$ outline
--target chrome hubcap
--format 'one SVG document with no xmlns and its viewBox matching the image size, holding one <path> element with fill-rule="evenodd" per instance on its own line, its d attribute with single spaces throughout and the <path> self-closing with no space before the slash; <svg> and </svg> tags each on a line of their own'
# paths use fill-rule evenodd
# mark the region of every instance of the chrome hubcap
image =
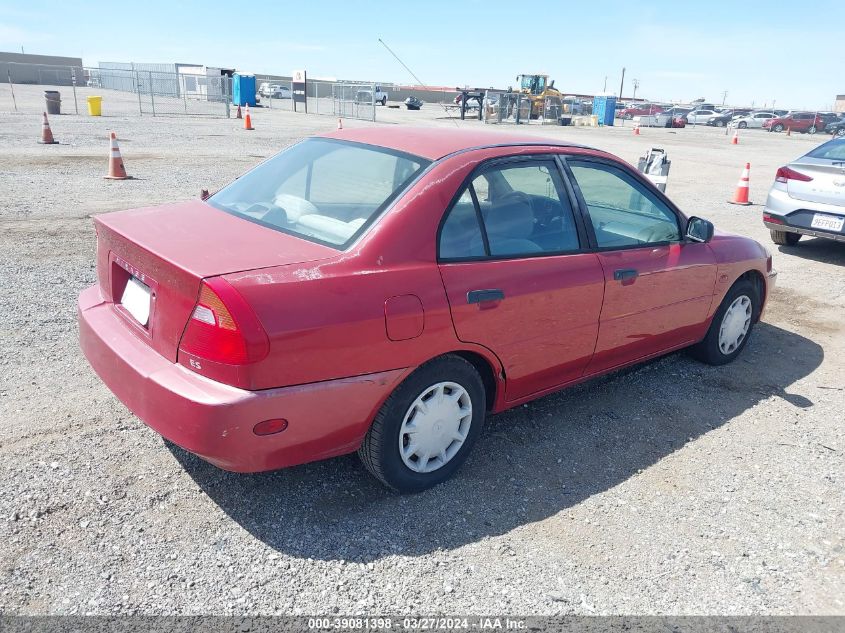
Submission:
<svg viewBox="0 0 845 633">
<path fill-rule="evenodd" d="M 420 394 L 406 412 L 399 432 L 399 450 L 403 463 L 414 472 L 428 473 L 440 469 L 456 455 L 467 438 L 472 420 L 472 401 L 467 391 L 461 385 L 451 382 L 441 382 L 429 387 Z"/>
<path fill-rule="evenodd" d="M 743 295 L 734 300 L 725 313 L 722 322 L 719 333 L 719 347 L 721 352 L 726 355 L 733 353 L 740 345 L 745 338 L 750 328 L 752 313 L 752 304 L 749 296 Z"/>
</svg>

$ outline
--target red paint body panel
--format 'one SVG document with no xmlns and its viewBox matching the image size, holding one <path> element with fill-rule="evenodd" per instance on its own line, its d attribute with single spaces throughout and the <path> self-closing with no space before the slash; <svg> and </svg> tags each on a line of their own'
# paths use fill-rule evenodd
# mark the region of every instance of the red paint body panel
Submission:
<svg viewBox="0 0 845 633">
<path fill-rule="evenodd" d="M 597 346 L 587 373 L 602 372 L 653 354 L 657 351 L 700 340 L 706 333 L 708 311 L 712 302 L 716 275 L 715 259 L 707 244 L 688 243 L 639 248 L 600 253 L 599 258 L 603 268 L 606 286 Z M 636 278 L 624 281 L 614 280 L 614 270 L 633 269 L 639 271 Z"/>
<path fill-rule="evenodd" d="M 313 384 L 258 391 L 246 391 L 204 378 L 152 352 L 145 342 L 127 333 L 125 325 L 117 316 L 110 303 L 103 300 L 97 288 L 92 286 L 81 294 L 78 305 L 81 347 L 94 370 L 127 407 L 153 429 L 174 443 L 224 469 L 239 472 L 255 472 L 285 467 L 343 454 L 357 449 L 377 409 L 407 372 L 398 370 Z M 260 437 L 251 432 L 256 423 L 271 418 L 285 418 L 289 424 L 283 433 Z"/>
<path fill-rule="evenodd" d="M 711 243 L 437 265 L 436 237 L 443 214 L 468 175 L 484 160 L 508 155 L 561 153 L 612 157 L 604 152 L 583 148 L 553 146 L 536 137 L 475 130 L 366 128 L 334 132 L 329 137 L 383 146 L 437 160 L 346 252 L 315 244 L 219 211 L 199 201 L 97 217 L 99 286 L 84 291 L 79 302 L 80 339 L 85 356 L 110 389 L 148 425 L 177 444 L 228 470 L 267 470 L 355 451 L 383 401 L 410 372 L 430 359 L 449 352 L 473 353 L 489 365 L 497 389 L 492 411 L 499 411 L 611 369 L 669 351 L 702 338 L 723 295 L 739 276 L 754 269 L 768 285 L 765 250 L 749 239 L 718 234 Z M 223 278 L 251 311 L 269 339 L 269 353 L 259 361 L 236 367 L 223 385 L 202 374 L 209 365 L 179 349 L 180 340 L 195 305 L 203 278 Z M 149 329 L 140 326 L 117 304 L 129 274 L 146 277 L 155 295 Z M 502 288 L 506 299 L 495 305 L 467 304 L 467 291 L 487 288 Z M 258 438 L 251 430 L 258 421 L 284 417 L 290 424 L 282 433 Z M 641 275 L 628 286 L 612 279 L 615 268 L 637 268 Z"/>
<path fill-rule="evenodd" d="M 506 400 L 511 401 L 581 377 L 593 353 L 604 291 L 604 277 L 596 254 L 589 253 L 499 261 L 454 263 L 441 265 L 441 273 L 451 307 L 455 329 L 460 340 L 478 343 L 492 350 L 502 362 L 507 377 Z M 476 304 L 467 304 L 467 292 L 478 289 L 501 289 L 505 297 L 504 301 Z"/>
</svg>

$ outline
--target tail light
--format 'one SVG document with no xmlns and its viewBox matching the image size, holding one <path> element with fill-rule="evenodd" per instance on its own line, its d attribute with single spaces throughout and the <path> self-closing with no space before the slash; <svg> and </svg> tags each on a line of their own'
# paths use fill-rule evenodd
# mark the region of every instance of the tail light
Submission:
<svg viewBox="0 0 845 633">
<path fill-rule="evenodd" d="M 197 303 L 188 322 L 180 343 L 180 351 L 202 359 L 228 365 L 243 365 L 259 361 L 266 357 L 269 351 L 269 343 L 266 333 L 252 310 L 240 294 L 227 282 L 221 278 L 212 278 L 202 282 Z"/>
<path fill-rule="evenodd" d="M 763 217 L 764 222 L 767 222 L 775 224 L 785 224 L 784 220 L 778 217 L 772 216 L 764 212 Z"/>
<path fill-rule="evenodd" d="M 778 169 L 776 173 L 776 182 L 785 183 L 789 180 L 793 180 L 805 182 L 809 182 L 813 180 L 813 178 L 809 176 L 796 171 L 787 166 L 783 166 Z"/>
</svg>

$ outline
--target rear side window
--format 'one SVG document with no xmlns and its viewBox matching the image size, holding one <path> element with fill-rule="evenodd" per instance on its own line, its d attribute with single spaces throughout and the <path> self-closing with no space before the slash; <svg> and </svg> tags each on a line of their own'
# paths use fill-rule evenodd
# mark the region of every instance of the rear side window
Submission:
<svg viewBox="0 0 845 633">
<path fill-rule="evenodd" d="M 212 206 L 281 231 L 335 247 L 344 248 L 358 237 L 380 213 L 430 162 L 422 158 L 368 145 L 315 138 L 300 143 L 266 161 L 208 199 Z"/>
<path fill-rule="evenodd" d="M 573 213 L 567 195 L 562 195 L 563 185 L 555 163 L 551 161 L 532 160 L 489 167 L 478 174 L 464 190 L 448 213 L 441 229 L 438 255 L 441 260 L 450 260 L 528 256 L 576 251 L 579 247 L 579 239 Z"/>
</svg>

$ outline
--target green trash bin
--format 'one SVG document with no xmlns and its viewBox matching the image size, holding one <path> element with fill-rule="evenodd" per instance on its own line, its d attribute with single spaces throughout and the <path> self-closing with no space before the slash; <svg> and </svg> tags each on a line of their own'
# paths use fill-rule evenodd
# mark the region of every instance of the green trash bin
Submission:
<svg viewBox="0 0 845 633">
<path fill-rule="evenodd" d="M 60 114 L 61 106 L 60 107 L 61 102 L 60 93 L 57 91 L 49 90 L 44 92 L 45 103 L 47 114 L 56 115 Z"/>
</svg>

